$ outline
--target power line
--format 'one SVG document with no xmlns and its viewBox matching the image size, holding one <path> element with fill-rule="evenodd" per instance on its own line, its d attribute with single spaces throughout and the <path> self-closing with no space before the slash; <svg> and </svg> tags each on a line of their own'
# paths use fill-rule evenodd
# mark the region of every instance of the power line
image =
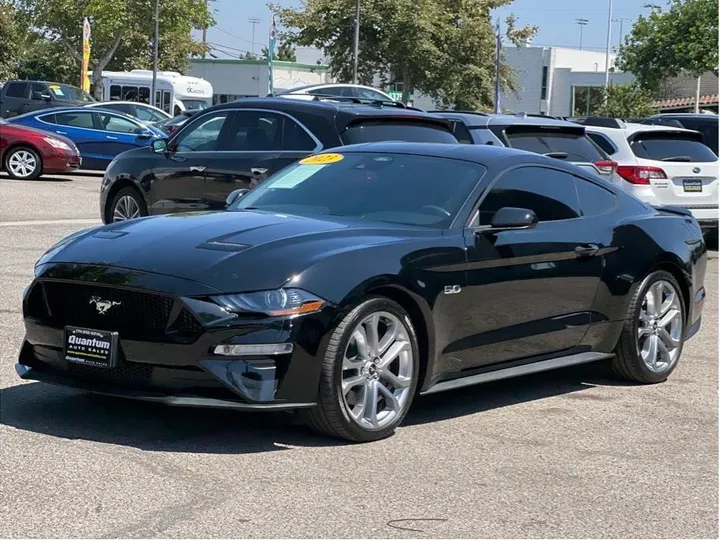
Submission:
<svg viewBox="0 0 720 540">
<path fill-rule="evenodd" d="M 227 35 L 234 38 L 247 43 L 254 43 L 251 41 L 246 39 L 226 31 L 221 28 L 217 26 L 214 28 Z"/>
</svg>

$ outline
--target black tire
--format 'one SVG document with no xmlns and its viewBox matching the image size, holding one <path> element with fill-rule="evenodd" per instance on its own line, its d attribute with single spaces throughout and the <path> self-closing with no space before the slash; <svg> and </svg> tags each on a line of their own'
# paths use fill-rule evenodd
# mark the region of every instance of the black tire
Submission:
<svg viewBox="0 0 720 540">
<path fill-rule="evenodd" d="M 140 193 L 133 187 L 126 187 L 119 190 L 114 196 L 106 213 L 106 223 L 113 223 L 116 207 L 123 197 L 131 197 L 137 206 L 139 214 L 135 218 L 143 217 L 148 215 L 148 211 L 144 200 Z"/>
<path fill-rule="evenodd" d="M 6 154 L 5 158 L 4 169 L 11 178 L 19 180 L 33 180 L 38 178 L 42 174 L 43 164 L 41 156 L 32 148 L 25 146 L 20 146 L 12 149 Z M 28 153 L 35 159 L 35 167 L 29 175 L 22 176 L 13 172 L 9 165 L 11 158 L 22 152 Z"/>
<path fill-rule="evenodd" d="M 611 364 L 613 373 L 622 379 L 645 384 L 652 384 L 664 382 L 677 366 L 681 358 L 684 341 L 684 331 L 687 317 L 685 303 L 680 286 L 670 272 L 659 270 L 647 275 L 632 297 L 621 335 L 615 350 L 616 355 Z M 651 286 L 660 281 L 665 281 L 672 285 L 679 300 L 682 320 L 683 333 L 678 348 L 676 360 L 669 369 L 659 372 L 651 370 L 645 363 L 641 357 L 638 337 L 641 310 L 645 296 Z"/>
<path fill-rule="evenodd" d="M 301 413 L 304 423 L 312 430 L 329 436 L 353 442 L 368 442 L 382 439 L 392 435 L 409 410 L 418 384 L 419 364 L 419 350 L 416 334 L 410 318 L 400 305 L 386 297 L 370 297 L 353 309 L 335 328 L 326 347 L 319 384 L 317 407 Z M 351 418 L 349 411 L 341 392 L 343 358 L 355 328 L 369 315 L 376 312 L 389 312 L 402 322 L 409 339 L 412 355 L 412 375 L 406 400 L 404 405 L 390 424 L 380 429 L 366 429 Z"/>
</svg>

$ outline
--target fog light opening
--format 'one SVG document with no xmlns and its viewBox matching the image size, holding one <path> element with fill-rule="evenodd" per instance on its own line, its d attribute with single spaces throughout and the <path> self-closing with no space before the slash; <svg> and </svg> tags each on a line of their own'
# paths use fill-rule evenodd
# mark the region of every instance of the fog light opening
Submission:
<svg viewBox="0 0 720 540">
<path fill-rule="evenodd" d="M 277 344 L 253 344 L 231 345 L 229 344 L 216 346 L 213 354 L 225 356 L 250 356 L 277 355 L 288 354 L 292 352 L 294 347 L 292 343 L 281 343 Z"/>
</svg>

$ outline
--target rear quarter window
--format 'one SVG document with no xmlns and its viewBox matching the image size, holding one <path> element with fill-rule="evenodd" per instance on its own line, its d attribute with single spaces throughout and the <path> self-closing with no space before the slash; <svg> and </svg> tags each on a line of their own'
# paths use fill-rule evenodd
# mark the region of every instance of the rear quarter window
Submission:
<svg viewBox="0 0 720 540">
<path fill-rule="evenodd" d="M 341 134 L 341 139 L 344 145 L 372 142 L 387 141 L 420 142 L 441 143 L 457 144 L 459 142 L 450 131 L 430 123 L 406 123 L 390 121 L 366 121 L 353 124 Z"/>
<path fill-rule="evenodd" d="M 543 155 L 548 154 L 567 154 L 566 160 L 572 162 L 594 162 L 607 159 L 602 152 L 583 132 L 559 128 L 524 126 L 509 126 L 504 131 L 509 147 L 524 150 Z"/>
<path fill-rule="evenodd" d="M 714 162 L 718 159 L 711 149 L 700 141 L 695 136 L 678 133 L 649 132 L 636 135 L 629 144 L 636 157 L 649 160 L 675 162 Z"/>
</svg>

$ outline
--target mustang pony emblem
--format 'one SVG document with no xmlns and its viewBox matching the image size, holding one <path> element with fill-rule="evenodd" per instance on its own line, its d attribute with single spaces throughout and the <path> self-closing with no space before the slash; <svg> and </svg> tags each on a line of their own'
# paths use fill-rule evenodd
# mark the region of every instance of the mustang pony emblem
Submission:
<svg viewBox="0 0 720 540">
<path fill-rule="evenodd" d="M 94 303 L 97 310 L 99 314 L 105 314 L 111 307 L 122 304 L 121 302 L 117 302 L 106 300 L 104 300 L 97 296 L 94 296 L 90 298 L 89 304 L 93 304 Z"/>
</svg>

